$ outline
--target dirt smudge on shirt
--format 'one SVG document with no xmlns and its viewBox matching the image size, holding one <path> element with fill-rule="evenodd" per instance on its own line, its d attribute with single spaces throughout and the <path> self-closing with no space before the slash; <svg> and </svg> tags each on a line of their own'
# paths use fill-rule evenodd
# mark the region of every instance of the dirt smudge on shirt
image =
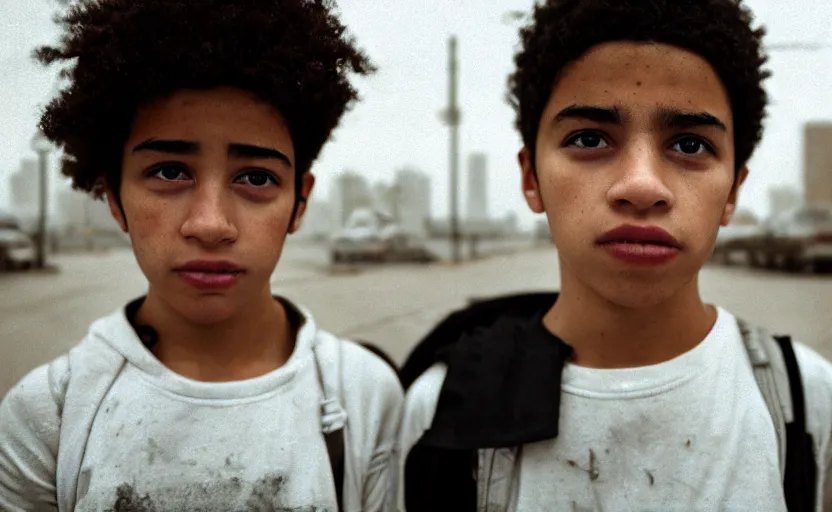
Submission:
<svg viewBox="0 0 832 512">
<path fill-rule="evenodd" d="M 238 512 L 250 511 L 267 512 L 336 512 L 327 508 L 313 505 L 297 507 L 290 507 L 283 505 L 287 500 L 286 491 L 287 477 L 283 475 L 269 475 L 247 484 L 236 476 L 226 480 L 207 483 L 189 483 L 174 487 L 155 489 L 146 492 L 126 483 L 117 488 L 115 501 L 108 512 L 164 512 L 170 510 L 199 510 L 207 512 L 233 511 Z"/>
</svg>

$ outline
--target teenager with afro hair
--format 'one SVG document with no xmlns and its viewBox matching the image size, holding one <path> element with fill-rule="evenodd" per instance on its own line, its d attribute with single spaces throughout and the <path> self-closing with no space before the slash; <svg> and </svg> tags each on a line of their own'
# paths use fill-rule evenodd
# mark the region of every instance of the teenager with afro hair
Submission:
<svg viewBox="0 0 832 512">
<path fill-rule="evenodd" d="M 711 255 L 719 228 L 730 222 L 752 153 L 760 140 L 766 105 L 763 32 L 741 0 L 546 0 L 536 7 L 530 24 L 521 31 L 521 45 L 508 86 L 523 144 L 519 157 L 524 198 L 533 212 L 546 214 L 557 251 L 561 292 L 519 295 L 483 301 L 449 316 L 416 348 L 400 373 L 408 388 L 402 430 L 405 500 L 408 512 L 449 510 L 552 511 L 820 511 L 832 452 L 832 365 L 807 347 L 748 324 L 721 307 L 703 302 L 698 286 L 698 274 Z"/>
<path fill-rule="evenodd" d="M 78 0 L 59 18 L 64 33 L 59 43 L 35 51 L 41 63 L 59 65 L 68 84 L 43 112 L 39 128 L 64 151 L 63 171 L 79 189 L 107 200 L 113 216 L 130 237 L 138 264 L 148 281 L 148 293 L 93 323 L 86 338 L 66 355 L 31 372 L 11 390 L 0 406 L 0 510 L 324 510 L 379 511 L 395 509 L 398 467 L 396 442 L 403 393 L 393 368 L 369 350 L 317 328 L 310 311 L 270 291 L 270 280 L 288 235 L 298 230 L 315 181 L 311 169 L 325 142 L 357 98 L 353 77 L 372 73 L 373 65 L 348 34 L 330 0 Z"/>
</svg>

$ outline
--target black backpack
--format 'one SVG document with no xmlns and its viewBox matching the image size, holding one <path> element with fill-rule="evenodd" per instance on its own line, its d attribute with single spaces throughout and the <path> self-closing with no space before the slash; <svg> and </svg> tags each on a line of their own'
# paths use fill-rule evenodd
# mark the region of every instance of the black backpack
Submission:
<svg viewBox="0 0 832 512">
<path fill-rule="evenodd" d="M 778 436 L 785 497 L 789 512 L 809 512 L 815 510 L 817 472 L 812 437 L 807 431 L 804 393 L 800 373 L 791 340 L 788 336 L 771 336 L 763 330 L 749 327 L 745 322 L 738 321 L 754 371 L 755 376 L 772 417 Z M 406 509 L 410 512 L 452 510 L 456 512 L 476 511 L 478 503 L 476 474 L 479 462 L 478 450 L 433 447 L 426 449 L 417 445 L 407 457 L 404 480 Z M 482 300 L 473 298 L 469 307 L 453 312 L 430 331 L 415 347 L 400 370 L 400 378 L 406 390 L 429 368 L 444 358 L 439 355 L 453 350 L 459 340 L 478 329 L 488 328 L 498 320 L 508 318 L 529 319 L 552 306 L 557 298 L 557 293 L 543 292 L 504 296 Z M 780 397 L 792 397 L 787 405 Z M 790 415 L 794 418 L 789 424 L 784 419 Z"/>
</svg>

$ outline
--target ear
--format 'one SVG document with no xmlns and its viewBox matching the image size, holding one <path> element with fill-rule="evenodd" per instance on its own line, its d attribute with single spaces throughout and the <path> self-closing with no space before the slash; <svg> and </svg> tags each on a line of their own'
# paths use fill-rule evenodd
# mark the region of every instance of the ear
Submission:
<svg viewBox="0 0 832 512">
<path fill-rule="evenodd" d="M 540 188 L 539 183 L 529 150 L 524 146 L 518 154 L 518 160 L 521 170 L 521 181 L 524 198 L 531 210 L 535 213 L 543 213 L 545 209 L 540 192 Z"/>
<path fill-rule="evenodd" d="M 723 211 L 720 224 L 723 226 L 729 225 L 736 210 L 739 190 L 749 174 L 747 167 L 744 167 L 739 170 L 732 186 L 730 194 Z"/>
<path fill-rule="evenodd" d="M 128 232 L 127 223 L 122 210 L 117 201 L 114 193 L 108 188 L 105 193 L 110 212 L 113 217 L 119 225 L 122 231 L 126 233 Z"/>
<path fill-rule="evenodd" d="M 314 188 L 315 182 L 315 176 L 310 172 L 304 173 L 302 178 L 303 182 L 301 188 L 301 198 L 297 198 L 301 201 L 298 205 L 296 213 L 291 226 L 289 230 L 289 234 L 293 234 L 299 230 L 302 223 L 302 219 L 307 207 L 309 198 Z"/>
</svg>

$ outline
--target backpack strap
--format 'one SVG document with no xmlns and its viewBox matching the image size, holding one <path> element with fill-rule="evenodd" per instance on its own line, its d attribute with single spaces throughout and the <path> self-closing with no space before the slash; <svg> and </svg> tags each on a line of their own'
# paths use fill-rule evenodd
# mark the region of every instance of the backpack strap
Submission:
<svg viewBox="0 0 832 512">
<path fill-rule="evenodd" d="M 787 452 L 787 446 L 786 425 L 794 421 L 794 413 L 792 405 L 792 392 L 790 384 L 789 373 L 780 345 L 765 329 L 751 326 L 739 318 L 737 322 L 741 332 L 745 348 L 751 363 L 756 381 L 772 419 L 777 437 L 778 455 L 780 466 L 781 477 L 785 479 Z"/>
<path fill-rule="evenodd" d="M 817 491 L 817 469 L 813 439 L 807 428 L 806 419 L 804 391 L 800 371 L 792 342 L 788 336 L 776 336 L 775 339 L 781 349 L 788 372 L 794 416 L 794 421 L 786 425 L 786 435 L 788 446 L 786 456 L 784 490 L 787 508 L 791 512 L 812 512 L 816 511 Z"/>
<path fill-rule="evenodd" d="M 62 512 L 74 511 L 77 502 L 86 492 L 89 482 L 85 481 L 81 469 L 92 425 L 102 403 L 126 363 L 124 357 L 99 338 L 91 336 L 69 352 L 68 356 L 53 361 L 48 368 L 49 382 L 61 417 L 56 479 L 58 510 Z"/>
<path fill-rule="evenodd" d="M 817 498 L 817 471 L 813 438 L 807 429 L 805 397 L 801 375 L 791 338 L 787 336 L 774 336 L 762 328 L 749 326 L 745 321 L 738 320 L 745 346 L 754 370 L 754 374 L 775 426 L 778 444 L 780 465 L 786 503 L 788 512 L 814 512 Z"/>
<path fill-rule="evenodd" d="M 338 510 L 343 512 L 345 472 L 345 432 L 347 417 L 346 412 L 342 406 L 341 385 L 342 364 L 341 351 L 341 341 L 333 337 L 321 335 L 313 346 L 313 357 L 322 394 L 320 407 L 321 421 L 321 427 L 327 449 L 335 485 Z M 328 371 L 324 372 L 325 367 Z"/>
<path fill-rule="evenodd" d="M 478 463 L 476 468 L 477 478 L 477 510 L 494 510 L 510 512 L 515 512 L 519 489 L 520 467 L 522 452 L 522 446 L 506 448 L 490 448 L 478 450 Z"/>
</svg>

